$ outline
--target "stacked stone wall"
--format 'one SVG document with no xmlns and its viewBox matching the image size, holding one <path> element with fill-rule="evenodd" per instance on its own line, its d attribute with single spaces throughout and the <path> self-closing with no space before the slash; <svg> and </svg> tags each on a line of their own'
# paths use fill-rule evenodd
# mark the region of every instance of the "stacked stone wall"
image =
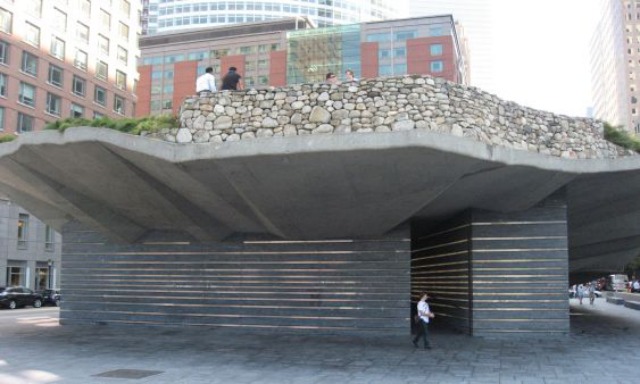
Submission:
<svg viewBox="0 0 640 384">
<path fill-rule="evenodd" d="M 603 123 L 587 118 L 574 118 L 524 107 L 478 89 L 427 76 L 405 76 L 370 79 L 337 85 L 319 84 L 302 84 L 279 88 L 213 93 L 207 97 L 193 97 L 184 101 L 180 114 L 181 127 L 147 135 L 174 142 L 217 143 L 254 139 L 263 137 L 330 134 L 385 133 L 410 130 L 426 130 L 463 137 L 494 146 L 502 146 L 565 158 L 587 159 L 592 158 L 614 158 L 632 154 L 603 139 Z"/>
</svg>

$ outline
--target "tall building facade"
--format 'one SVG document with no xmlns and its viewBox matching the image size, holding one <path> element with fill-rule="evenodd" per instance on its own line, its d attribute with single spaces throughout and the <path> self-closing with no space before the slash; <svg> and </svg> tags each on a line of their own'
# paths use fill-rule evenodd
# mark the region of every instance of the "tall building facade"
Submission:
<svg viewBox="0 0 640 384">
<path fill-rule="evenodd" d="M 403 15 L 413 17 L 451 14 L 456 22 L 464 28 L 464 33 L 459 30 L 459 37 L 467 38 L 467 46 L 472 60 L 467 63 L 470 68 L 468 72 L 470 84 L 488 91 L 494 91 L 495 86 L 494 67 L 494 54 L 493 39 L 494 33 L 492 25 L 493 11 L 492 0 L 414 0 L 404 9 L 407 14 Z"/>
<path fill-rule="evenodd" d="M 195 94 L 195 79 L 208 67 L 212 67 L 219 86 L 221 78 L 230 66 L 235 66 L 243 77 L 245 89 L 303 83 L 323 82 L 328 71 L 341 75 L 348 69 L 353 70 L 357 77 L 372 77 L 411 74 L 428 74 L 460 83 L 467 83 L 465 48 L 457 36 L 457 29 L 450 15 L 374 22 L 319 28 L 305 18 L 300 17 L 271 21 L 219 27 L 193 31 L 141 37 L 142 64 L 139 68 L 140 80 L 138 91 L 138 116 L 177 112 L 183 100 Z"/>
<path fill-rule="evenodd" d="M 593 117 L 613 124 L 622 126 L 627 130 L 636 134 L 640 133 L 640 105 L 638 101 L 640 93 L 640 1 L 636 0 L 602 0 L 601 18 L 591 41 L 591 59 L 593 110 Z"/>
<path fill-rule="evenodd" d="M 399 3 L 382 0 L 296 0 L 264 1 L 214 1 L 192 0 L 143 0 L 142 23 L 143 33 L 152 35 L 160 33 L 180 31 L 208 26 L 257 22 L 300 16 L 306 17 L 320 27 L 333 25 L 357 23 L 364 21 L 381 20 L 399 17 Z"/>
<path fill-rule="evenodd" d="M 60 280 L 61 252 L 61 235 L 23 209 L 4 197 L 0 195 L 0 272 L 0 286 L 20 285 L 35 290 L 50 288 L 58 288 Z"/>
<path fill-rule="evenodd" d="M 47 122 L 69 117 L 133 116 L 135 108 L 135 85 L 137 81 L 138 38 L 141 2 L 131 0 L 40 0 L 16 1 L 2 0 L 0 4 L 0 133 L 17 133 L 40 130 Z"/>
</svg>

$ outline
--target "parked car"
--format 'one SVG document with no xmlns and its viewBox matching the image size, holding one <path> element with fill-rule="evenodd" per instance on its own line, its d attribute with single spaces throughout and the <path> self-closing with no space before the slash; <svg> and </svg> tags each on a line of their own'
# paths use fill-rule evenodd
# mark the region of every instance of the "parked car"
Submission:
<svg viewBox="0 0 640 384">
<path fill-rule="evenodd" d="M 14 287 L 0 287 L 0 305 L 12 309 L 29 305 L 39 309 L 42 305 L 42 295 L 24 287 L 12 286 Z"/>
<path fill-rule="evenodd" d="M 42 305 L 51 305 L 60 306 L 61 297 L 60 292 L 60 291 L 56 289 L 47 289 L 39 291 L 37 293 L 41 294 L 42 298 Z"/>
</svg>

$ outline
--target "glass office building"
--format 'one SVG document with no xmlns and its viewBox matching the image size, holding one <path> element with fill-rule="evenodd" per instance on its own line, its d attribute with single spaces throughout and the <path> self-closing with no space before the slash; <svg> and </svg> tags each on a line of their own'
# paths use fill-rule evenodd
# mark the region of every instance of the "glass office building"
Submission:
<svg viewBox="0 0 640 384">
<path fill-rule="evenodd" d="M 181 31 L 208 26 L 266 21 L 298 16 L 306 17 L 319 27 L 395 18 L 399 15 L 397 3 L 392 1 L 378 0 L 295 0 L 273 1 L 228 1 L 178 0 L 143 0 L 143 7 L 142 20 L 143 34 L 151 35 L 161 33 Z"/>
<path fill-rule="evenodd" d="M 347 69 L 360 69 L 361 24 L 295 31 L 287 32 L 287 84 L 318 82 L 323 82 L 327 72 L 343 73 Z"/>
</svg>

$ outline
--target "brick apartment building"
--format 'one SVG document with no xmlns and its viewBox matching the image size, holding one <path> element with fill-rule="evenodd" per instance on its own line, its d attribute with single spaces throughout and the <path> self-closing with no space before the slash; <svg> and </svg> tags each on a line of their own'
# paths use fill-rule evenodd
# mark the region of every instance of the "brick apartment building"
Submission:
<svg viewBox="0 0 640 384">
<path fill-rule="evenodd" d="M 192 31 L 142 37 L 140 41 L 142 64 L 139 68 L 140 80 L 137 90 L 138 99 L 137 116 L 177 112 L 183 100 L 195 93 L 195 80 L 208 66 L 213 67 L 218 84 L 230 66 L 235 66 L 243 77 L 245 89 L 324 81 L 325 73 L 333 72 L 342 76 L 346 69 L 352 69 L 358 77 L 366 78 L 410 74 L 428 74 L 467 84 L 467 63 L 465 40 L 458 38 L 457 27 L 450 15 L 382 21 L 322 28 L 315 28 L 312 22 L 302 17 L 210 28 Z"/>
<path fill-rule="evenodd" d="M 69 117 L 133 116 L 135 109 L 135 84 L 137 80 L 138 38 L 140 31 L 139 23 L 141 7 L 140 1 L 120 0 L 103 1 L 93 0 L 47 0 L 7 1 L 0 1 L 0 133 L 17 133 L 41 130 L 47 122 Z"/>
</svg>

